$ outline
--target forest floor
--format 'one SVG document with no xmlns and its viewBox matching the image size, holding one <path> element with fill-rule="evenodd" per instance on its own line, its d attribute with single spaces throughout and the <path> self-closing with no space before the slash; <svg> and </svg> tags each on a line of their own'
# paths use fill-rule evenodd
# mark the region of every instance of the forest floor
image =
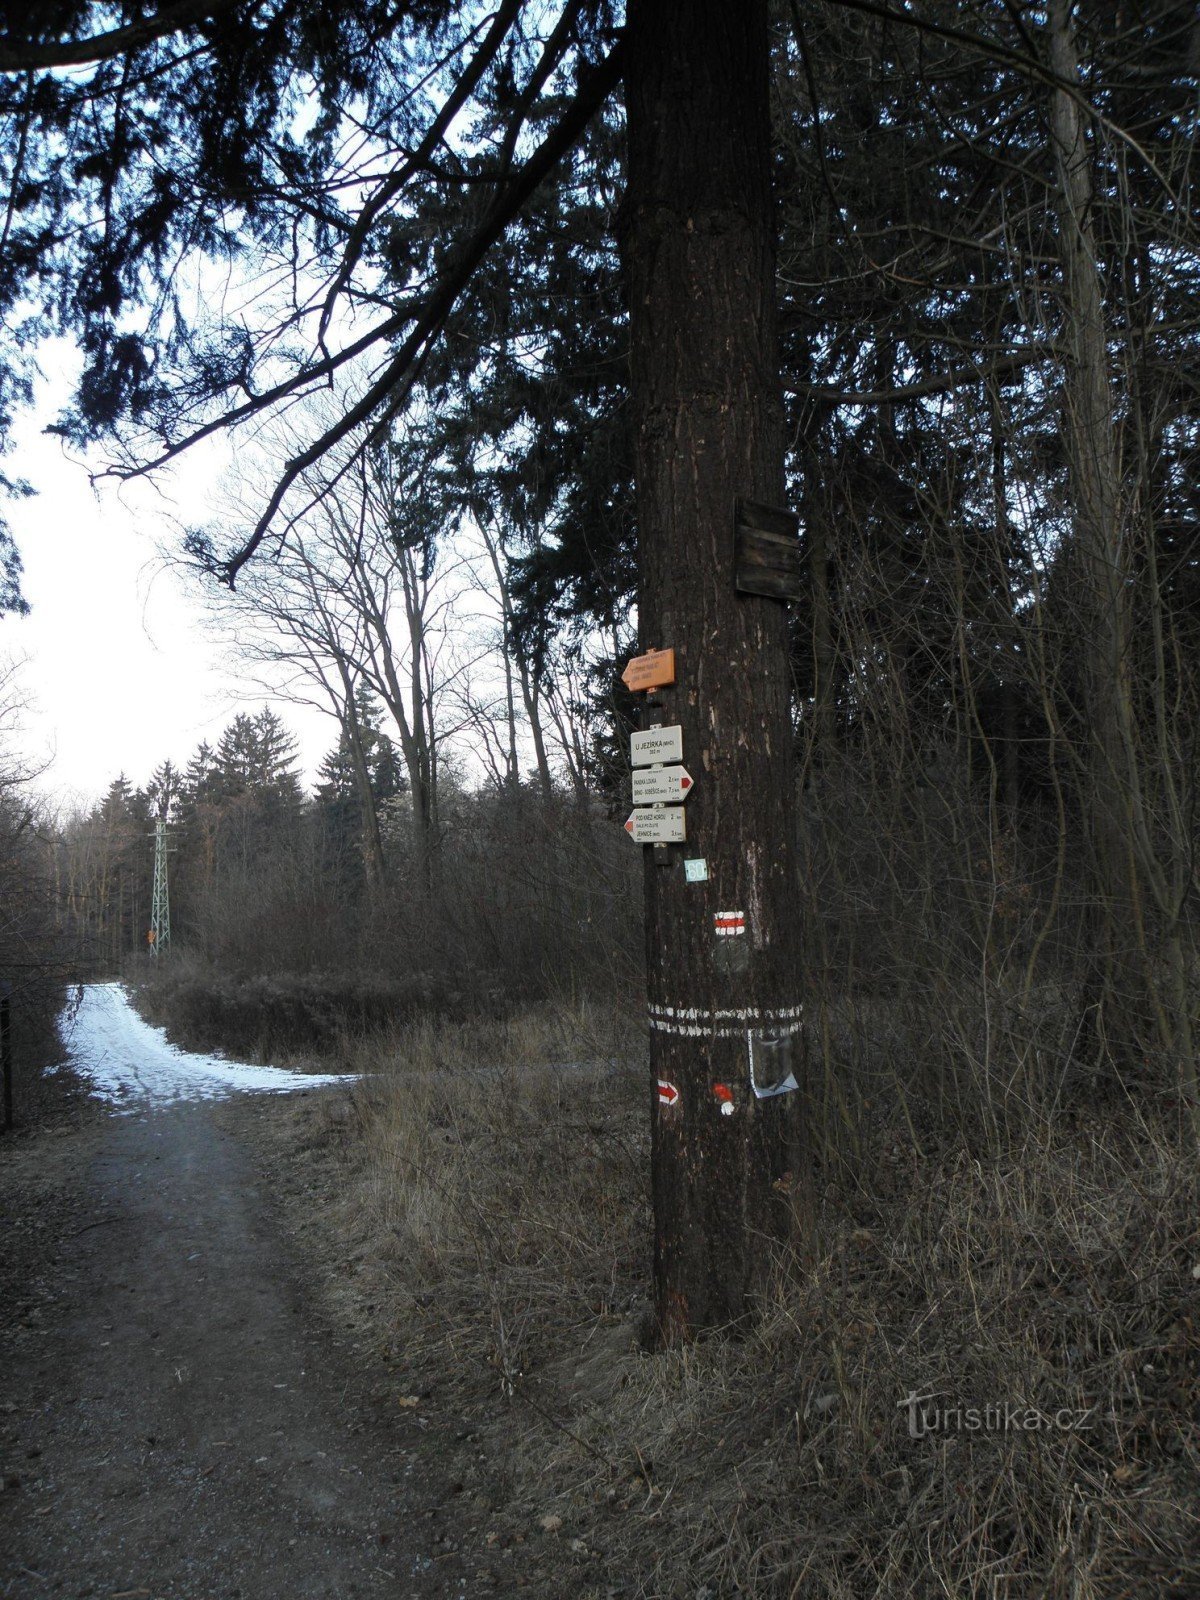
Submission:
<svg viewBox="0 0 1200 1600">
<path fill-rule="evenodd" d="M 0 1176 L 4 1213 L 0 1519 L 3 1523 L 0 1594 L 140 1597 L 445 1595 L 465 1593 L 456 1519 L 447 1497 L 440 1429 L 398 1426 L 340 1330 L 323 1319 L 242 1133 L 266 1108 L 256 1095 L 219 1108 L 200 1103 L 133 1117 L 86 1109 L 53 1118 L 4 1147 Z"/>
<path fill-rule="evenodd" d="M 1200 1594 L 1200 1235 L 1196 1162 L 1161 1126 L 1102 1107 L 990 1152 L 918 1148 L 888 1125 L 863 1152 L 856 1192 L 825 1191 L 820 1235 L 787 1263 L 752 1329 L 655 1356 L 646 1352 L 646 1124 L 642 1077 L 602 1018 L 416 1025 L 352 1050 L 358 1084 L 118 1115 L 76 1102 L 3 1148 L 0 1306 L 4 1306 L 0 1596 L 217 1597 L 528 1594 L 551 1600 L 724 1600 L 735 1595 L 821 1600 L 1030 1595 L 1092 1600 Z M 1012 1403 L 1021 1421 L 970 1427 L 968 1409 Z M 911 1394 L 941 1408 L 942 1424 L 912 1432 Z"/>
<path fill-rule="evenodd" d="M 5 1600 L 45 1595 L 200 1600 L 252 1597 L 323 1600 L 370 1595 L 607 1594 L 589 1581 L 590 1553 L 556 1536 L 561 1520 L 512 1498 L 507 1415 L 495 1418 L 496 1373 L 446 1370 L 445 1359 L 406 1361 L 402 1328 L 383 1339 L 367 1261 L 339 1224 L 346 1189 L 343 1134 L 351 1118 L 347 1088 L 307 1087 L 289 1096 L 242 1092 L 224 1100 L 171 1100 L 164 1087 L 169 1063 L 160 1050 L 131 1113 L 104 1105 L 69 1072 L 53 1073 L 33 1115 L 0 1144 L 0 1589 Z M 137 1027 L 115 1028 L 105 993 L 106 1088 L 112 1088 L 112 1057 Z"/>
</svg>

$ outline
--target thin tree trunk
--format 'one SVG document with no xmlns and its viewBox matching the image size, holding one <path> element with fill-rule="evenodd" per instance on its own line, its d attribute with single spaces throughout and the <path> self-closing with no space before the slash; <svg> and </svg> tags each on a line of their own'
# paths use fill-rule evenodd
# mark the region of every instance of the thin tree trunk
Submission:
<svg viewBox="0 0 1200 1600">
<path fill-rule="evenodd" d="M 1054 88 L 1050 97 L 1050 124 L 1058 177 L 1059 243 L 1064 289 L 1064 333 L 1068 354 L 1064 432 L 1068 443 L 1073 501 L 1075 569 L 1080 599 L 1084 663 L 1084 716 L 1089 740 L 1086 812 L 1094 895 L 1094 959 L 1084 998 L 1094 1013 L 1101 1046 L 1120 1059 L 1140 1051 L 1149 1012 L 1135 843 L 1141 799 L 1134 734 L 1130 671 L 1127 553 L 1122 531 L 1117 436 L 1107 364 L 1106 326 L 1095 235 L 1089 145 L 1078 101 L 1064 88 Z M 1078 83 L 1078 67 L 1070 20 L 1071 0 L 1051 0 L 1048 17 L 1051 64 L 1059 80 Z"/>
<path fill-rule="evenodd" d="M 639 610 L 642 645 L 675 648 L 677 681 L 652 719 L 683 726 L 683 757 L 696 782 L 687 804 L 688 846 L 669 848 L 666 866 L 644 851 L 653 1111 L 652 1182 L 655 1217 L 655 1283 L 660 1336 L 670 1342 L 742 1316 L 752 1303 L 785 1209 L 772 1185 L 784 1175 L 794 1094 L 758 1101 L 751 1092 L 747 1029 L 794 1030 L 799 950 L 796 904 L 795 804 L 785 605 L 735 593 L 732 536 L 735 496 L 782 504 L 784 485 L 771 207 L 767 0 L 631 1 L 627 79 L 629 198 L 623 241 L 629 296 L 640 554 Z M 745 935 L 718 936 L 714 913 L 742 911 Z M 706 859 L 707 882 L 685 882 L 683 856 Z"/>
<path fill-rule="evenodd" d="M 577 723 L 557 686 L 553 685 L 547 701 L 578 809 L 586 815 L 591 802 L 587 784 L 587 771 L 586 758 Z"/>
<path fill-rule="evenodd" d="M 541 708 L 542 694 L 540 682 L 524 659 L 518 661 L 523 702 L 530 727 L 533 743 L 540 790 L 543 801 L 549 802 L 553 796 L 553 784 L 546 747 Z"/>
<path fill-rule="evenodd" d="M 382 885 L 385 870 L 382 840 L 375 797 L 365 753 L 362 728 L 358 715 L 354 686 L 343 663 L 340 659 L 337 663 L 344 691 L 342 728 L 350 747 L 362 816 L 362 850 L 368 894 L 374 896 Z"/>
<path fill-rule="evenodd" d="M 505 546 L 499 532 L 493 536 L 481 520 L 479 524 L 495 579 L 501 605 L 503 634 L 502 649 L 505 670 L 510 782 L 519 781 L 515 709 L 514 660 L 520 685 L 522 702 L 530 726 L 541 793 L 544 801 L 551 799 L 553 788 L 541 718 L 540 687 L 527 659 L 515 641 Z"/>
<path fill-rule="evenodd" d="M 829 528 L 822 498 L 819 489 L 810 495 L 810 514 L 807 523 L 813 639 L 813 688 L 816 754 L 819 765 L 828 762 L 833 753 L 836 731 L 836 699 L 833 618 L 830 590 L 830 553 Z"/>
<path fill-rule="evenodd" d="M 401 682 L 393 653 L 388 620 L 373 589 L 370 574 L 355 568 L 356 592 L 367 634 L 366 660 L 359 665 L 394 719 L 409 781 L 419 880 L 431 893 L 438 879 L 436 824 L 432 791 L 434 754 L 430 747 L 433 736 L 432 706 L 425 695 L 423 665 L 424 636 L 420 594 L 408 552 L 398 552 L 396 562 L 404 590 L 405 620 L 415 664 L 410 664 L 407 690 Z"/>
</svg>

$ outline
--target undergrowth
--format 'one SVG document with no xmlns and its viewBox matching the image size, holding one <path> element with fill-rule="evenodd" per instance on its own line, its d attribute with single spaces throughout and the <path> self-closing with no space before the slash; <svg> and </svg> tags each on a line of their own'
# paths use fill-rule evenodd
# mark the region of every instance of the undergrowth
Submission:
<svg viewBox="0 0 1200 1600">
<path fill-rule="evenodd" d="M 798 1600 L 1026 1600 L 1193 1600 L 1200 1591 L 1200 1174 L 1168 1100 L 1128 1093 L 1086 1106 L 1086 1096 L 1026 1098 L 1022 1115 L 939 1122 L 927 1106 L 903 1110 L 876 1070 L 851 1142 L 825 1142 L 814 1230 L 780 1252 L 752 1326 L 651 1355 L 642 1337 L 649 1306 L 649 1090 L 644 1037 L 624 1007 L 546 1005 L 504 1018 L 430 1018 L 343 1039 L 338 1062 L 363 1074 L 347 1097 L 319 1102 L 338 1165 L 334 1202 L 321 1216 L 343 1292 L 358 1296 L 373 1350 L 480 1430 L 478 1501 L 494 1520 L 479 1557 L 519 1551 L 534 1507 L 562 1550 L 560 1567 L 521 1580 L 545 1595 L 711 1600 L 740 1595 Z M 818 1102 L 838 1069 L 824 1029 L 825 1053 L 809 1060 Z M 504 1593 L 517 1568 L 500 1564 L 495 1582 Z"/>
<path fill-rule="evenodd" d="M 328 1057 L 343 1049 L 348 1040 L 383 1029 L 418 1014 L 428 1016 L 452 1013 L 464 1006 L 463 995 L 428 973 L 403 980 L 369 972 L 242 974 L 224 972 L 184 952 L 173 952 L 169 961 L 142 961 L 128 973 L 141 1011 L 151 1021 L 166 1028 L 174 1043 L 198 1050 L 222 1049 L 244 1059 L 267 1061 L 280 1056 Z"/>
<path fill-rule="evenodd" d="M 386 1274 L 380 1316 L 413 1360 L 460 1373 L 464 1391 L 483 1385 L 503 1435 L 509 1496 L 553 1508 L 603 1566 L 569 1592 L 708 1599 L 736 1595 L 888 1600 L 904 1597 L 1185 1597 L 1200 1593 L 1196 1511 L 1200 1503 L 1200 1244 L 1196 1160 L 1131 1101 L 1116 1115 L 1045 1119 L 991 1148 L 897 1142 L 892 1132 L 858 1153 L 861 1173 L 826 1171 L 816 1235 L 782 1254 L 751 1331 L 650 1356 L 637 1334 L 648 1303 L 648 1098 L 640 1038 L 597 1012 L 565 1016 L 548 1010 L 494 1025 L 419 1023 L 358 1045 L 351 1063 L 368 1074 L 353 1094 L 344 1221 Z"/>
</svg>

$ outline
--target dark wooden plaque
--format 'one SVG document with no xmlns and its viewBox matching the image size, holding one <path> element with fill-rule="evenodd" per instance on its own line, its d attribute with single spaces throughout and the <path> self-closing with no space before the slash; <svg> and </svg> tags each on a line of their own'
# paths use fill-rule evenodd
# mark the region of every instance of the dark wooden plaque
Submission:
<svg viewBox="0 0 1200 1600">
<path fill-rule="evenodd" d="M 798 517 L 789 511 L 738 497 L 735 504 L 735 587 L 738 592 L 765 596 L 785 601 L 798 601 L 804 598 L 807 589 Z"/>
</svg>

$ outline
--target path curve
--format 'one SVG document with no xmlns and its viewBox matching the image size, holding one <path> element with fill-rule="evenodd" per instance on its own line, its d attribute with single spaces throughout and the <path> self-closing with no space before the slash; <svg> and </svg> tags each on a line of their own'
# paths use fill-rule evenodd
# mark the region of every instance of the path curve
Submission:
<svg viewBox="0 0 1200 1600">
<path fill-rule="evenodd" d="M 341 1600 L 349 1596 L 466 1594 L 455 1557 L 429 1552 L 423 1495 L 431 1473 L 409 1441 L 402 1445 L 358 1398 L 359 1374 L 305 1301 L 302 1276 L 257 1182 L 247 1150 L 210 1105 L 145 1096 L 136 1115 L 103 1115 L 4 1152 L 11 1176 L 23 1162 L 42 1184 L 48 1207 L 64 1202 L 53 1260 L 44 1262 L 43 1301 L 4 1334 L 0 1429 L 5 1477 L 0 1502 L 0 1594 L 7 1600 L 38 1596 L 127 1596 L 131 1600 Z"/>
</svg>

